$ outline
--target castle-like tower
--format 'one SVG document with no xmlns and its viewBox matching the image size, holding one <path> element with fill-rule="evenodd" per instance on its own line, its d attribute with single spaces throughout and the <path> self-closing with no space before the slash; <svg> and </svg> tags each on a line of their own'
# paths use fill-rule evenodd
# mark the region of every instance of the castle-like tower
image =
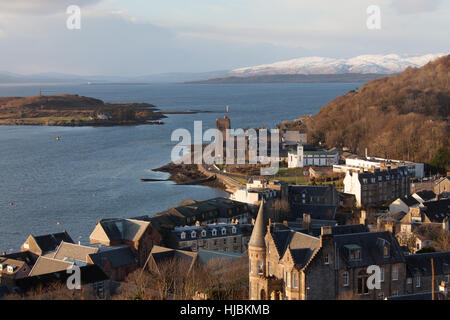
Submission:
<svg viewBox="0 0 450 320">
<path fill-rule="evenodd" d="M 266 276 L 266 252 L 265 235 L 267 230 L 264 212 L 264 198 L 261 202 L 257 217 L 253 229 L 250 240 L 248 244 L 249 268 L 249 299 L 254 300 L 263 300 L 267 299 L 267 285 L 265 280 Z"/>
</svg>

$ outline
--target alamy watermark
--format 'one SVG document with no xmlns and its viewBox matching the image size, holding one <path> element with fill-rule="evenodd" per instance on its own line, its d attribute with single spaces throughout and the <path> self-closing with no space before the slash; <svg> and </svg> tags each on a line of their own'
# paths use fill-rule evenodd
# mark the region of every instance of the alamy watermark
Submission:
<svg viewBox="0 0 450 320">
<path fill-rule="evenodd" d="M 70 5 L 66 10 L 66 14 L 70 15 L 69 16 L 66 21 L 66 25 L 67 29 L 72 30 L 77 30 L 81 29 L 81 9 L 79 6 L 75 5 Z"/>
<path fill-rule="evenodd" d="M 367 7 L 366 12 L 369 16 L 368 16 L 366 21 L 366 25 L 369 30 L 377 30 L 381 29 L 381 10 L 379 6 L 375 5 L 371 5 Z"/>
<path fill-rule="evenodd" d="M 203 128 L 202 121 L 194 121 L 194 132 L 193 137 L 188 129 L 180 128 L 172 131 L 171 140 L 179 142 L 172 150 L 171 155 L 171 161 L 177 164 L 183 163 L 188 164 L 208 165 L 221 164 L 261 164 L 262 166 L 271 165 L 268 167 L 261 167 L 261 175 L 274 175 L 278 172 L 280 159 L 279 154 L 279 129 L 246 129 L 227 129 L 222 131 L 217 129 L 209 129 L 203 132 Z M 204 142 L 210 142 L 204 147 Z M 268 147 L 270 139 L 270 149 Z"/>
</svg>

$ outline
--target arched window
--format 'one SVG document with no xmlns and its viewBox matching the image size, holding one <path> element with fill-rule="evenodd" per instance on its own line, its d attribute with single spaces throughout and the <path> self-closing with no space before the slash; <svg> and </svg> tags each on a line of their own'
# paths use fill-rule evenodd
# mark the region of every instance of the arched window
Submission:
<svg viewBox="0 0 450 320">
<path fill-rule="evenodd" d="M 222 228 L 221 231 L 222 235 L 226 235 L 226 228 Z"/>
<path fill-rule="evenodd" d="M 206 237 L 206 230 L 202 230 L 201 235 L 202 237 Z"/>
<path fill-rule="evenodd" d="M 358 279 L 357 292 L 360 295 L 364 294 L 368 294 L 369 292 L 367 285 L 368 274 L 367 273 L 365 270 L 361 270 L 358 274 L 357 281 Z"/>
</svg>

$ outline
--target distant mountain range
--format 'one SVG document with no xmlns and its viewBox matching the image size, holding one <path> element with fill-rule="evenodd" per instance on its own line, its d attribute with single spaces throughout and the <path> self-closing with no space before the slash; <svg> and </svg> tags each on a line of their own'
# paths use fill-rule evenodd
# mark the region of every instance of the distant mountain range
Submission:
<svg viewBox="0 0 450 320">
<path fill-rule="evenodd" d="M 132 77 L 120 76 L 85 76 L 56 73 L 45 73 L 29 75 L 23 75 L 0 71 L 0 83 L 81 83 L 102 84 L 121 83 L 119 84 L 164 82 L 173 83 L 179 82 L 198 83 L 232 83 L 255 82 L 366 82 L 386 75 L 400 73 L 408 67 L 420 67 L 433 60 L 446 54 L 437 53 L 420 56 L 401 56 L 396 54 L 382 55 L 363 55 L 347 59 L 319 57 L 306 57 L 267 64 L 236 69 L 229 71 L 225 70 L 208 72 L 190 73 L 177 72 Z"/>
<path fill-rule="evenodd" d="M 274 63 L 235 69 L 227 73 L 225 77 L 209 79 L 201 81 L 196 81 L 193 83 L 232 83 L 255 82 L 365 82 L 385 76 L 399 73 L 403 71 L 408 67 L 421 67 L 427 63 L 440 57 L 446 55 L 441 53 L 435 54 L 428 54 L 421 56 L 401 56 L 396 54 L 382 55 L 363 55 L 347 59 L 319 57 L 306 57 L 277 62 Z"/>
<path fill-rule="evenodd" d="M 262 75 L 301 74 L 305 75 L 320 74 L 340 74 L 353 73 L 366 74 L 370 73 L 375 74 L 390 74 L 402 72 L 408 67 L 420 67 L 433 60 L 446 54 L 439 53 L 413 57 L 401 56 L 396 54 L 382 55 L 363 55 L 347 59 L 330 58 L 320 57 L 307 57 L 277 62 L 275 63 L 235 69 L 229 72 L 228 76 L 251 76 Z"/>
<path fill-rule="evenodd" d="M 131 77 L 133 76 L 86 76 L 57 73 L 44 73 L 28 75 L 23 75 L 0 70 L 0 84 L 21 84 L 25 83 L 36 84 L 41 83 L 45 84 L 52 83 L 77 83 L 81 84 L 85 83 L 96 84 L 110 84 L 119 83 L 123 84 L 142 83 L 171 83 L 193 81 L 216 77 L 221 77 L 227 74 L 228 71 L 223 71 L 202 72 L 196 73 L 185 73 L 181 72 L 177 73 L 165 73 L 150 75 Z"/>
</svg>

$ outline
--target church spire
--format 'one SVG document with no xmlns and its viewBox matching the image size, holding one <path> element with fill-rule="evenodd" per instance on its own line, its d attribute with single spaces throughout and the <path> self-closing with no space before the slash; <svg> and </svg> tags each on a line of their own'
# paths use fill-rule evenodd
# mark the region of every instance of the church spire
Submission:
<svg viewBox="0 0 450 320">
<path fill-rule="evenodd" d="M 257 217 L 253 229 L 250 240 L 248 245 L 251 246 L 263 248 L 265 247 L 265 242 L 264 238 L 266 233 L 266 229 L 264 211 L 264 197 L 261 202 Z"/>
</svg>

